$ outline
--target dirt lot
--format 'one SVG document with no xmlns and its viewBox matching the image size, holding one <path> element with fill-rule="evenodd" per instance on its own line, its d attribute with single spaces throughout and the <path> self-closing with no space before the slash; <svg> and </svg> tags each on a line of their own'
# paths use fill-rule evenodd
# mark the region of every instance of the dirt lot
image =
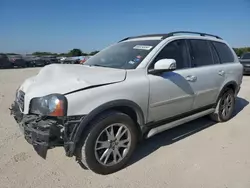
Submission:
<svg viewBox="0 0 250 188">
<path fill-rule="evenodd" d="M 237 100 L 237 106 L 234 118 L 227 123 L 219 124 L 214 124 L 205 118 L 197 120 L 161 134 L 151 139 L 144 142 L 138 149 L 128 167 L 114 174 L 107 176 L 101 176 L 83 169 L 75 163 L 74 158 L 67 158 L 64 153 L 63 149 L 59 148 L 49 151 L 47 160 L 44 160 L 38 156 L 30 145 L 25 141 L 12 117 L 9 114 L 8 108 L 13 100 L 16 88 L 22 83 L 24 79 L 37 73 L 39 69 L 18 69 L 14 70 L 0 70 L 0 188 L 8 187 L 19 188 L 33 187 L 37 188 L 64 187 L 85 188 L 112 187 L 127 188 L 131 187 L 152 188 L 174 187 L 179 188 L 250 188 L 250 126 L 249 122 L 250 106 L 248 101 L 250 101 L 250 77 L 245 77 L 243 82 L 242 89 Z"/>
</svg>

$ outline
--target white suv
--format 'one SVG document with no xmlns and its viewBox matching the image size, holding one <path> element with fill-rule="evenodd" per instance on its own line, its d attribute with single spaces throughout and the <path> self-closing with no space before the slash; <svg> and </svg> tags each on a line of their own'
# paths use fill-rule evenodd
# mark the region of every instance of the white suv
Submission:
<svg viewBox="0 0 250 188">
<path fill-rule="evenodd" d="M 11 107 L 11 111 L 24 133 L 26 140 L 33 145 L 38 154 L 45 158 L 48 149 L 59 146 L 63 146 L 68 157 L 76 156 L 78 161 L 96 173 L 103 174 L 113 173 L 124 167 L 134 151 L 139 140 L 150 137 L 156 134 L 176 126 L 209 114 L 214 121 L 221 122 L 229 120 L 234 110 L 236 97 L 242 81 L 243 68 L 234 52 L 225 41 L 219 37 L 203 33 L 187 32 L 182 31 L 171 33 L 129 37 L 103 50 L 91 58 L 83 65 L 49 65 L 45 67 L 35 76 L 28 79 L 18 88 L 15 101 Z"/>
</svg>

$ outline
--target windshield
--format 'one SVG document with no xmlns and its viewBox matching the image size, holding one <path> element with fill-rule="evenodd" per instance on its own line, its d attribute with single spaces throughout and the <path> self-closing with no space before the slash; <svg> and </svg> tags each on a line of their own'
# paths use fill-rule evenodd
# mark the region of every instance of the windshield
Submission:
<svg viewBox="0 0 250 188">
<path fill-rule="evenodd" d="M 243 53 L 242 59 L 250 59 L 250 53 L 245 53 L 244 55 Z"/>
<path fill-rule="evenodd" d="M 84 65 L 105 67 L 123 69 L 135 69 L 149 53 L 160 41 L 160 40 L 140 40 L 136 41 L 133 41 L 121 42 L 111 46 L 101 51 L 89 59 L 88 59 Z"/>
</svg>

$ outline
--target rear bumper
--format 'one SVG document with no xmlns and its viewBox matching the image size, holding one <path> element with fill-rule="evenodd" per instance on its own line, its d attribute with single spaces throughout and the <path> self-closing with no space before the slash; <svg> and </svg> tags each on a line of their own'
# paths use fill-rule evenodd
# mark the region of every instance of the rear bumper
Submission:
<svg viewBox="0 0 250 188">
<path fill-rule="evenodd" d="M 250 67 L 248 67 L 244 66 L 243 71 L 244 74 L 250 74 Z"/>
</svg>

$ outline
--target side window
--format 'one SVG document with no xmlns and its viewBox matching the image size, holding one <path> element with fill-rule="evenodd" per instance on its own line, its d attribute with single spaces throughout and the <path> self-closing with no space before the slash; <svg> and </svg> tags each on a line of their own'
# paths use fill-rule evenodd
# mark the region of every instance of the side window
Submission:
<svg viewBox="0 0 250 188">
<path fill-rule="evenodd" d="M 213 60 L 214 64 L 220 64 L 220 60 L 217 52 L 215 49 L 215 48 L 212 43 L 213 42 L 209 42 L 211 49 Z"/>
<path fill-rule="evenodd" d="M 165 59 L 176 59 L 177 69 L 180 69 L 189 67 L 189 59 L 186 42 L 185 40 L 177 40 L 172 42 L 171 42 L 164 47 L 159 53 L 149 67 L 149 69 L 153 69 L 154 65 L 158 60 Z"/>
<path fill-rule="evenodd" d="M 191 54 L 192 62 L 192 67 L 198 67 L 208 65 L 214 64 L 213 63 L 212 55 L 208 41 L 204 40 L 195 39 L 191 39 L 190 42 Z"/>
<path fill-rule="evenodd" d="M 234 62 L 234 57 L 231 51 L 227 45 L 223 43 L 219 42 L 212 42 L 215 48 L 218 53 L 221 63 L 227 63 Z"/>
</svg>

